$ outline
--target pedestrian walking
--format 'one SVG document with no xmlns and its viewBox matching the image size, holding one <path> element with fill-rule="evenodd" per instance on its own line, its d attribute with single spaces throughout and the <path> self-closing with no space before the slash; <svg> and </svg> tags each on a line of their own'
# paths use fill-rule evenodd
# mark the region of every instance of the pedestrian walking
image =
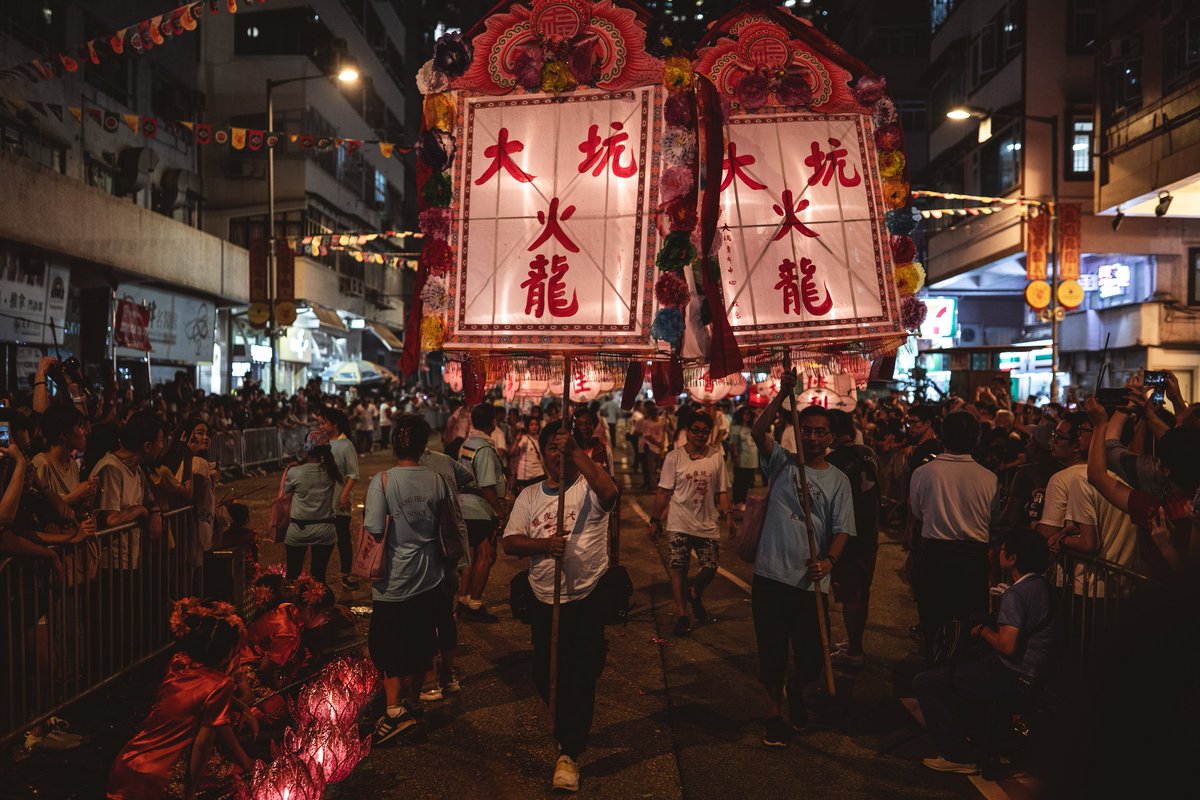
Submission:
<svg viewBox="0 0 1200 800">
<path fill-rule="evenodd" d="M 734 477 L 732 491 L 733 509 L 744 512 L 747 497 L 750 489 L 754 486 L 759 464 L 759 453 L 751 434 L 751 427 L 753 423 L 753 416 L 750 407 L 738 408 L 734 415 L 734 422 L 730 429 L 729 440 L 732 454 Z"/>
<path fill-rule="evenodd" d="M 506 488 L 502 463 L 496 443 L 492 436 L 496 425 L 494 407 L 486 403 L 480 403 L 471 410 L 471 428 L 459 451 L 458 460 L 473 472 L 476 484 L 463 491 L 462 508 L 471 546 L 471 568 L 464 573 L 460 589 L 460 616 L 473 621 L 493 623 L 499 619 L 483 606 L 482 598 L 496 555 L 496 536 L 503 523 Z"/>
<path fill-rule="evenodd" d="M 342 588 L 350 592 L 359 588 L 359 583 L 350 577 L 352 559 L 351 508 L 354 488 L 359 480 L 358 454 L 350 435 L 350 422 L 345 413 L 339 409 L 327 407 L 320 412 L 320 429 L 329 438 L 330 446 L 338 472 L 343 478 L 337 485 L 334 518 Z"/>
<path fill-rule="evenodd" d="M 291 494 L 290 522 L 285 539 L 287 581 L 293 581 L 301 574 L 308 549 L 312 550 L 310 573 L 315 580 L 325 583 L 328 564 L 337 539 L 334 515 L 336 488 L 342 481 L 342 476 L 333 457 L 328 436 L 323 430 L 309 432 L 305 445 L 305 462 L 288 470 L 285 476 L 283 494 Z"/>
<path fill-rule="evenodd" d="M 560 753 L 555 766 L 552 785 L 555 790 L 575 792 L 579 787 L 579 759 L 587 744 L 594 711 L 596 682 L 603 670 L 606 652 L 603 600 L 594 590 L 608 566 L 608 534 L 610 513 L 618 506 L 619 492 L 611 477 L 578 446 L 573 437 L 556 421 L 546 425 L 539 438 L 547 469 L 547 479 L 522 491 L 514 504 L 502 541 L 506 554 L 530 558 L 529 582 L 534 596 L 530 610 L 534 682 L 543 699 L 548 701 L 550 692 L 551 626 L 555 588 L 555 558 L 561 559 L 561 603 L 558 641 L 554 735 Z M 564 491 L 564 536 L 557 532 L 559 493 Z"/>
</svg>

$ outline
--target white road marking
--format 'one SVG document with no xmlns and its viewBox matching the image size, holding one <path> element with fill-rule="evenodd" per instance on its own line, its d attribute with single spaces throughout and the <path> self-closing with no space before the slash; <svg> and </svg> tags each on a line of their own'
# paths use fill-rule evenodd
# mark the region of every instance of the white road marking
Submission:
<svg viewBox="0 0 1200 800">
<path fill-rule="evenodd" d="M 736 586 L 748 594 L 751 594 L 751 586 L 739 577 L 722 567 L 718 567 L 717 574 L 727 579 Z M 650 521 L 650 517 L 637 500 L 633 498 L 629 498 L 629 502 L 632 508 L 639 517 L 648 525 Z"/>
</svg>

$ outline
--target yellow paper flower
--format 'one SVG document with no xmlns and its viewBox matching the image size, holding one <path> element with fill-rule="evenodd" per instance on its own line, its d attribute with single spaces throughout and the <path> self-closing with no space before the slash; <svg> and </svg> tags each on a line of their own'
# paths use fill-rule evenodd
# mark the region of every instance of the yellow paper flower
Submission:
<svg viewBox="0 0 1200 800">
<path fill-rule="evenodd" d="M 883 182 L 883 191 L 884 201 L 890 210 L 900 208 L 906 205 L 909 193 L 909 184 L 900 178 L 889 178 Z"/>
<path fill-rule="evenodd" d="M 424 97 L 423 105 L 423 128 L 427 130 L 434 129 L 439 129 L 452 132 L 454 126 L 456 113 L 455 104 L 449 93 L 444 92 Z"/>
<path fill-rule="evenodd" d="M 673 93 L 690 88 L 693 84 L 694 76 L 690 60 L 683 56 L 672 56 L 665 61 L 663 77 L 663 86 Z"/>
<path fill-rule="evenodd" d="M 421 349 L 427 352 L 441 350 L 445 337 L 444 325 L 440 317 L 434 316 L 427 316 L 422 319 L 421 326 Z"/>
<path fill-rule="evenodd" d="M 919 262 L 910 262 L 905 264 L 899 265 L 895 268 L 895 281 L 901 296 L 905 297 L 915 295 L 924 285 L 926 278 L 925 270 Z"/>
<path fill-rule="evenodd" d="M 879 154 L 879 168 L 881 176 L 885 178 L 900 178 L 903 174 L 906 164 L 906 160 L 904 154 L 899 151 L 887 151 Z"/>
<path fill-rule="evenodd" d="M 562 61 L 555 60 L 546 62 L 542 71 L 542 92 L 560 93 L 576 87 L 576 82 L 567 64 Z"/>
</svg>

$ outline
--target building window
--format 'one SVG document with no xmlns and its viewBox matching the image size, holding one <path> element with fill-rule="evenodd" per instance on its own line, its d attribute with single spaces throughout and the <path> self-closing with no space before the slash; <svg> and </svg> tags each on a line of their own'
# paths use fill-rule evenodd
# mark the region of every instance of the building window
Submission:
<svg viewBox="0 0 1200 800">
<path fill-rule="evenodd" d="M 1116 39 L 1105 42 L 1101 48 L 1101 59 L 1104 71 L 1107 108 L 1113 117 L 1118 119 L 1142 108 L 1142 44 L 1140 36 L 1132 38 Z"/>
<path fill-rule="evenodd" d="M 1070 0 L 1068 8 L 1067 33 L 1067 46 L 1069 54 L 1083 54 L 1091 52 L 1096 36 L 1096 23 L 1097 15 L 1096 0 Z"/>
<path fill-rule="evenodd" d="M 926 106 L 924 102 L 919 100 L 896 100 L 896 106 L 902 129 L 907 133 L 926 131 Z"/>
<path fill-rule="evenodd" d="M 0 143 L 4 151 L 30 160 L 65 175 L 65 166 L 66 148 L 50 139 L 41 135 L 35 130 L 16 123 L 0 120 Z"/>
<path fill-rule="evenodd" d="M 1093 120 L 1089 117 L 1074 117 L 1071 122 L 1072 128 L 1068 143 L 1069 151 L 1066 159 L 1067 169 L 1065 175 L 1066 180 L 1090 180 L 1093 173 Z"/>
<path fill-rule="evenodd" d="M 1164 94 L 1173 92 L 1200 78 L 1200 0 L 1191 0 L 1183 5 L 1183 12 L 1177 21 L 1163 26 L 1163 74 Z"/>
<path fill-rule="evenodd" d="M 332 42 L 332 36 L 311 9 L 304 7 L 241 13 L 236 16 L 234 26 L 234 53 L 240 56 L 267 55 L 292 55 L 311 56 L 315 53 L 328 51 Z"/>
<path fill-rule="evenodd" d="M 1020 181 L 1022 166 L 1022 130 L 1020 124 L 1012 124 L 990 138 L 974 155 L 975 184 L 980 194 L 988 196 L 1003 196 L 1017 186 Z"/>
<path fill-rule="evenodd" d="M 950 15 L 960 3 L 959 0 L 930 0 L 930 20 L 931 32 L 936 32 L 946 21 Z"/>
<path fill-rule="evenodd" d="M 1200 306 L 1200 248 L 1189 248 L 1188 253 L 1188 262 L 1189 266 L 1188 277 L 1188 305 L 1195 306 Z"/>
</svg>

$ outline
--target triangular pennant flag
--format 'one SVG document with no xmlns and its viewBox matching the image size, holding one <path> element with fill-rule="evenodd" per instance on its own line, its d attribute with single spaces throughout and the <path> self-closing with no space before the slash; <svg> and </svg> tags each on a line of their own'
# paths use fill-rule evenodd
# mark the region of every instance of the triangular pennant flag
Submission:
<svg viewBox="0 0 1200 800">
<path fill-rule="evenodd" d="M 194 5 L 182 9 L 179 18 L 180 24 L 184 30 L 189 31 L 195 30 L 197 26 L 198 15 L 197 11 L 199 4 L 192 4 Z"/>
<path fill-rule="evenodd" d="M 219 129 L 214 132 L 213 138 L 216 143 L 221 144 L 226 144 L 229 140 L 229 133 L 224 129 Z"/>
<path fill-rule="evenodd" d="M 30 62 L 37 71 L 42 80 L 52 80 L 55 76 L 54 68 L 48 62 L 44 62 L 38 59 L 35 59 Z"/>
<path fill-rule="evenodd" d="M 51 103 L 46 105 L 50 112 L 61 122 L 63 119 L 63 106 L 60 104 L 55 104 Z"/>
<path fill-rule="evenodd" d="M 114 133 L 119 129 L 120 121 L 117 115 L 111 112 L 104 112 L 103 128 L 110 133 Z"/>
<path fill-rule="evenodd" d="M 315 139 L 310 135 L 300 135 L 299 139 L 299 143 L 302 149 L 311 149 L 315 144 Z"/>
<path fill-rule="evenodd" d="M 236 14 L 238 9 L 237 6 L 237 0 L 227 0 L 227 9 L 230 14 Z"/>
<path fill-rule="evenodd" d="M 78 64 L 75 59 L 65 53 L 60 53 L 58 56 L 59 60 L 66 71 L 72 73 L 78 71 Z"/>
<path fill-rule="evenodd" d="M 15 111 L 22 111 L 25 107 L 25 102 L 11 97 L 8 101 Z"/>
<path fill-rule="evenodd" d="M 162 16 L 154 16 L 147 22 L 141 23 L 148 26 L 148 32 L 150 39 L 154 45 L 162 45 L 164 41 L 161 28 Z"/>
<path fill-rule="evenodd" d="M 110 46 L 114 53 L 118 55 L 123 53 L 125 40 L 127 29 L 122 29 L 117 31 L 110 37 L 109 42 Z"/>
<path fill-rule="evenodd" d="M 196 124 L 195 134 L 196 142 L 201 145 L 206 145 L 210 143 L 212 139 L 212 128 L 211 124 L 203 123 Z"/>
<path fill-rule="evenodd" d="M 121 117 L 129 127 L 132 132 L 136 134 L 138 132 L 139 122 L 139 117 L 135 114 L 126 114 Z"/>
<path fill-rule="evenodd" d="M 129 32 L 128 41 L 131 47 L 139 54 L 143 52 L 146 42 L 139 27 L 139 29 Z"/>
<path fill-rule="evenodd" d="M 103 126 L 103 122 L 104 118 L 102 113 L 99 109 L 93 108 L 88 108 L 86 111 L 87 115 L 95 122 Z"/>
<path fill-rule="evenodd" d="M 208 0 L 210 15 L 214 15 L 219 12 L 220 0 Z"/>
<path fill-rule="evenodd" d="M 142 116 L 142 134 L 148 138 L 156 138 L 158 123 L 157 119 L 155 117 L 147 116 Z"/>
<path fill-rule="evenodd" d="M 264 141 L 264 132 L 261 130 L 250 129 L 247 134 L 247 144 L 252 151 L 259 151 Z"/>
<path fill-rule="evenodd" d="M 48 114 L 46 107 L 42 102 L 36 101 L 29 101 L 28 105 L 44 116 L 47 116 Z"/>
<path fill-rule="evenodd" d="M 230 141 L 233 148 L 239 150 L 243 149 L 246 144 L 247 131 L 245 128 L 233 127 L 231 130 L 231 136 Z"/>
<path fill-rule="evenodd" d="M 346 153 L 349 154 L 353 153 L 360 149 L 363 140 L 351 139 L 342 140 L 346 148 Z"/>
<path fill-rule="evenodd" d="M 82 109 L 78 107 L 68 107 L 68 110 L 72 117 L 78 122 L 82 123 Z"/>
<path fill-rule="evenodd" d="M 318 149 L 325 150 L 330 148 L 334 141 L 332 138 L 327 137 L 323 137 L 317 140 L 317 145 Z"/>
<path fill-rule="evenodd" d="M 280 134 L 273 132 L 268 132 L 265 137 L 265 142 L 268 147 L 273 148 L 277 146 L 280 140 Z"/>
<path fill-rule="evenodd" d="M 384 142 L 380 142 L 379 147 L 380 153 L 386 158 L 391 158 L 394 150 L 395 145 L 392 143 Z"/>
<path fill-rule="evenodd" d="M 190 131 L 194 131 L 194 123 L 189 121 L 181 121 L 177 124 L 181 125 Z"/>
<path fill-rule="evenodd" d="M 99 65 L 100 62 L 97 50 L 95 44 L 95 40 L 89 40 L 86 44 L 87 53 L 90 60 L 94 65 Z"/>
<path fill-rule="evenodd" d="M 292 143 L 296 143 L 300 137 L 296 134 L 288 134 L 288 138 Z"/>
</svg>

